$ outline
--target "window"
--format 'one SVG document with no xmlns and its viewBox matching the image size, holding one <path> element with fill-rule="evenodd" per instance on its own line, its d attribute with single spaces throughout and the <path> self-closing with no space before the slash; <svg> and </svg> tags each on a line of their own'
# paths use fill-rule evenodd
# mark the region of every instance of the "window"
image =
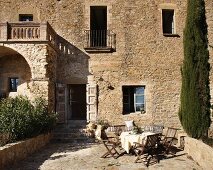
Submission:
<svg viewBox="0 0 213 170">
<path fill-rule="evenodd" d="M 91 30 L 90 37 L 90 43 L 91 47 L 106 47 L 107 29 L 107 7 L 105 6 L 91 6 L 90 9 L 90 32 Z"/>
<path fill-rule="evenodd" d="M 127 114 L 133 112 L 141 112 L 141 113 L 145 111 L 145 87 L 143 86 L 124 86 L 122 87 L 123 95 L 123 114 Z"/>
<path fill-rule="evenodd" d="M 2 92 L 0 92 L 0 100 L 6 98 L 6 93 Z"/>
<path fill-rule="evenodd" d="M 33 21 L 33 15 L 31 14 L 19 14 L 19 21 Z"/>
<path fill-rule="evenodd" d="M 9 78 L 9 91 L 12 92 L 17 92 L 18 82 L 18 78 Z"/>
<path fill-rule="evenodd" d="M 162 12 L 162 20 L 163 34 L 175 34 L 174 21 L 174 10 L 172 9 L 163 9 Z"/>
</svg>

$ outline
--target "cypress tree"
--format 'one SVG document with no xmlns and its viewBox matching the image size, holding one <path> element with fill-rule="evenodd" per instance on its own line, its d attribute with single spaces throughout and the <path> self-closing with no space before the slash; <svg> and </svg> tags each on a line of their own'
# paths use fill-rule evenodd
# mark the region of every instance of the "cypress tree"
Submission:
<svg viewBox="0 0 213 170">
<path fill-rule="evenodd" d="M 183 65 L 181 70 L 182 76 L 182 80 L 181 95 L 180 99 L 181 101 L 179 113 L 179 118 L 184 129 L 190 137 L 197 138 L 201 138 L 205 136 L 208 129 L 211 123 L 210 114 L 210 98 L 209 77 L 210 65 L 208 61 L 209 59 L 208 43 L 207 32 L 207 26 L 205 12 L 205 4 L 204 0 L 188 0 L 187 12 L 187 16 L 185 25 L 183 42 L 184 46 L 184 58 Z"/>
</svg>

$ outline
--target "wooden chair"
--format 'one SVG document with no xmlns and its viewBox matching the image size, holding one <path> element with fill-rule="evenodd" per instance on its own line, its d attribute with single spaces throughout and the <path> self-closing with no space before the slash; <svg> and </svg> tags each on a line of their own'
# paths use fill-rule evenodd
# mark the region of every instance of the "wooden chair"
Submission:
<svg viewBox="0 0 213 170">
<path fill-rule="evenodd" d="M 146 132 L 162 133 L 164 128 L 163 126 L 159 125 L 146 125 L 143 127 L 143 131 Z"/>
<path fill-rule="evenodd" d="M 114 126 L 109 126 L 105 131 L 106 137 L 107 135 L 107 139 L 103 140 L 102 141 L 102 142 L 108 151 L 103 155 L 100 157 L 105 158 L 111 156 L 116 159 L 123 154 L 124 154 L 125 151 L 123 149 L 121 145 L 120 137 L 121 133 L 130 130 L 128 129 L 127 129 L 126 125 L 112 125 Z"/>
<path fill-rule="evenodd" d="M 111 132 L 118 136 L 120 136 L 121 133 L 125 131 L 128 131 L 127 127 L 125 126 L 127 125 L 113 125 L 115 126 L 110 126 L 106 129 L 106 133 L 110 133 Z"/>
<path fill-rule="evenodd" d="M 110 137 L 107 139 L 102 139 L 101 141 L 105 147 L 106 149 L 106 153 L 105 153 L 100 157 L 103 158 L 112 157 L 116 159 L 120 156 L 120 152 L 119 154 L 118 150 L 120 146 L 120 141 L 116 138 L 112 137 L 111 139 Z"/>
<path fill-rule="evenodd" d="M 159 162 L 158 153 L 158 146 L 159 138 L 159 134 L 155 134 L 151 135 L 148 135 L 146 139 L 144 144 L 137 143 L 135 142 L 133 147 L 133 151 L 134 151 L 137 157 L 135 161 L 136 164 L 139 160 L 143 160 L 144 164 L 148 167 L 149 163 L 151 158 L 155 158 L 157 162 Z"/>
<path fill-rule="evenodd" d="M 162 135 L 162 137 L 160 143 L 160 147 L 164 154 L 168 154 L 170 153 L 174 155 L 177 153 L 173 150 L 172 149 L 174 146 L 174 142 L 178 139 L 174 136 L 176 136 L 177 130 L 178 130 L 180 129 L 170 127 L 169 126 L 165 135 Z"/>
<path fill-rule="evenodd" d="M 123 128 L 123 125 L 119 125 L 117 126 L 113 126 L 106 128 L 108 129 L 102 132 L 102 139 L 100 141 L 102 142 L 106 149 L 106 153 L 105 153 L 100 157 L 103 158 L 112 157 L 116 159 L 120 156 L 119 150 L 120 152 L 121 148 L 121 143 L 119 137 L 120 133 L 122 132 L 121 128 Z M 110 131 L 110 135 L 109 133 Z"/>
</svg>

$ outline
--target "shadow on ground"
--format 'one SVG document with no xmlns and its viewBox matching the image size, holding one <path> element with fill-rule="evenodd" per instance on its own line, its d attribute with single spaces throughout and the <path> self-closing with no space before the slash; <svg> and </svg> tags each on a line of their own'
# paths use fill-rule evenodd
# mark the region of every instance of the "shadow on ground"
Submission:
<svg viewBox="0 0 213 170">
<path fill-rule="evenodd" d="M 67 157 L 69 152 L 75 152 L 79 150 L 89 148 L 97 144 L 98 143 L 86 142 L 68 143 L 56 142 L 55 141 L 50 143 L 49 144 L 42 148 L 38 151 L 29 156 L 25 159 L 21 161 L 15 163 L 15 164 L 5 167 L 5 170 L 36 170 L 47 160 L 54 160 L 59 159 L 65 157 Z"/>
</svg>

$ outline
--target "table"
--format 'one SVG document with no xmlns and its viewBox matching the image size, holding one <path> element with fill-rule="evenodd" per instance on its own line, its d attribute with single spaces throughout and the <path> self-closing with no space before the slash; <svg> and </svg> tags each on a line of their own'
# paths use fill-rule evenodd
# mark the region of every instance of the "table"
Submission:
<svg viewBox="0 0 213 170">
<path fill-rule="evenodd" d="M 144 132 L 140 134 L 133 134 L 130 132 L 122 132 L 120 136 L 122 148 L 128 153 L 129 153 L 129 151 L 134 144 L 134 142 L 141 143 L 141 144 L 145 142 L 146 138 L 146 136 L 151 135 L 156 133 L 150 132 Z"/>
</svg>

